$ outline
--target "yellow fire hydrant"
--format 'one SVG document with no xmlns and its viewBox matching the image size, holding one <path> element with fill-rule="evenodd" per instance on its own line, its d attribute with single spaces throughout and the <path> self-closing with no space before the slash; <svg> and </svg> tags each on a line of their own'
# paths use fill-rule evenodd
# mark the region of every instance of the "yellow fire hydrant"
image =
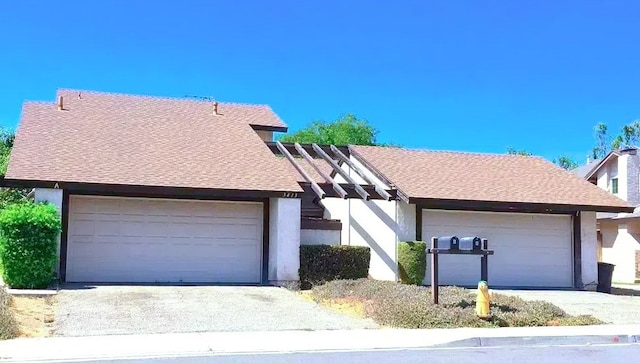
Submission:
<svg viewBox="0 0 640 363">
<path fill-rule="evenodd" d="M 478 285 L 477 291 L 476 308 L 476 313 L 479 318 L 486 319 L 490 317 L 490 305 L 489 290 L 488 285 L 486 281 L 480 281 Z"/>
</svg>

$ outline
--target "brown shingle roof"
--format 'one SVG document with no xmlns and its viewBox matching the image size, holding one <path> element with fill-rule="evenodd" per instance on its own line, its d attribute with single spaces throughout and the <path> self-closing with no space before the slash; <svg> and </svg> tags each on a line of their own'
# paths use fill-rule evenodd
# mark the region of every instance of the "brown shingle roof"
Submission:
<svg viewBox="0 0 640 363">
<path fill-rule="evenodd" d="M 583 179 L 568 172 L 541 158 L 515 155 L 500 155 L 401 149 L 388 147 L 349 146 L 354 154 L 359 155 L 388 179 L 402 192 L 412 198 L 502 202 L 614 207 L 628 208 L 629 204 Z"/>
<path fill-rule="evenodd" d="M 7 179 L 135 185 L 269 191 L 300 191 L 295 170 L 287 167 L 274 156 L 250 125 L 260 125 L 282 127 L 286 126 L 268 106 L 220 103 L 218 107 L 219 115 L 213 115 L 213 102 L 68 90 L 62 90 L 57 93 L 63 97 L 64 111 L 58 111 L 55 103 L 25 103 L 6 175 Z"/>
</svg>

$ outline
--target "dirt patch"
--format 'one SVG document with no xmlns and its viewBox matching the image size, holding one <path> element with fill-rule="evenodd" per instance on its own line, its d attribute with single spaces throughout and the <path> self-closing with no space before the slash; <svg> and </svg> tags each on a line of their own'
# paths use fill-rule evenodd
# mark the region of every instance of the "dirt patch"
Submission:
<svg viewBox="0 0 640 363">
<path fill-rule="evenodd" d="M 324 307 L 353 317 L 361 318 L 365 318 L 365 302 L 354 298 L 346 298 L 326 299 L 319 302 L 314 300 L 313 294 L 311 290 L 305 290 L 298 293 L 301 298 L 308 301 L 317 302 Z"/>
<path fill-rule="evenodd" d="M 21 337 L 47 337 L 52 334 L 54 327 L 54 319 L 55 315 L 54 308 L 56 300 L 54 296 L 42 297 L 13 296 L 11 306 L 18 324 Z"/>
</svg>

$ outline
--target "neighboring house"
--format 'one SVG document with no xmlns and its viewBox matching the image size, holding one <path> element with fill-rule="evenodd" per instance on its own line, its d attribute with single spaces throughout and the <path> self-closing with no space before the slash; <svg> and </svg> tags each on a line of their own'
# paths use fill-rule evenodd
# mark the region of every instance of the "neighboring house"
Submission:
<svg viewBox="0 0 640 363">
<path fill-rule="evenodd" d="M 415 240 L 430 241 L 431 237 L 448 235 L 488 237 L 489 248 L 496 251 L 489 259 L 489 281 L 491 286 L 520 287 L 595 288 L 597 278 L 596 212 L 632 211 L 628 204 L 538 157 L 412 150 L 393 148 L 350 146 L 351 157 L 378 182 L 396 191 L 398 197 L 393 201 L 332 200 L 324 201 L 329 217 L 343 220 L 342 240 L 349 244 L 370 246 L 373 252 L 370 273 L 374 278 L 394 280 L 398 276 L 397 266 L 396 241 Z M 440 279 L 442 284 L 476 285 L 479 278 L 480 257 L 456 256 L 441 256 Z M 428 265 L 425 283 L 430 281 Z"/>
<path fill-rule="evenodd" d="M 624 201 L 538 157 L 421 151 L 379 147 L 281 144 L 273 141 L 273 132 L 286 132 L 286 126 L 269 107 L 68 90 L 59 90 L 56 103 L 25 103 L 3 186 L 34 187 L 36 199 L 53 203 L 59 208 L 63 223 L 60 245 L 59 279 L 64 282 L 134 282 L 279 284 L 298 280 L 299 245 L 320 243 L 369 246 L 371 250 L 370 276 L 377 279 L 396 280 L 398 275 L 396 246 L 402 240 L 426 240 L 439 235 L 476 235 L 487 238 L 495 254 L 489 258 L 489 281 L 492 286 L 579 288 L 593 288 L 597 279 L 596 212 L 630 212 L 634 210 Z M 440 277 L 442 284 L 475 285 L 479 278 L 479 257 L 442 257 Z"/>
<path fill-rule="evenodd" d="M 640 158 L 636 147 L 612 151 L 601 159 L 589 162 L 573 171 L 576 175 L 584 178 L 626 201 L 637 209 L 632 213 L 598 213 L 598 231 L 599 257 L 602 262 L 611 263 L 615 265 L 613 280 L 617 282 L 632 283 L 640 281 L 640 207 Z"/>
</svg>

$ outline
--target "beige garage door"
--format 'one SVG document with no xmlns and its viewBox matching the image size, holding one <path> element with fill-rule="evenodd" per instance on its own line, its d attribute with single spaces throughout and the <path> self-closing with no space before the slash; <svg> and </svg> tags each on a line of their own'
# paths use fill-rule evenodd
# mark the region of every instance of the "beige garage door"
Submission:
<svg viewBox="0 0 640 363">
<path fill-rule="evenodd" d="M 572 236 L 571 217 L 566 215 L 525 214 L 509 213 L 447 211 L 423 210 L 423 238 L 428 241 L 433 236 L 457 235 L 461 236 L 480 236 L 489 240 L 489 248 L 495 250 L 495 255 L 489 257 L 489 286 L 524 287 L 571 287 L 573 279 Z M 480 257 L 472 256 L 443 256 L 439 260 L 440 271 L 439 278 L 441 284 L 451 285 L 472 286 L 476 285 L 480 279 Z M 427 281 L 430 281 L 430 264 L 427 269 Z"/>
<path fill-rule="evenodd" d="M 257 283 L 261 282 L 263 203 L 175 200 L 107 197 L 70 196 L 66 279 L 71 282 L 186 282 Z"/>
</svg>

